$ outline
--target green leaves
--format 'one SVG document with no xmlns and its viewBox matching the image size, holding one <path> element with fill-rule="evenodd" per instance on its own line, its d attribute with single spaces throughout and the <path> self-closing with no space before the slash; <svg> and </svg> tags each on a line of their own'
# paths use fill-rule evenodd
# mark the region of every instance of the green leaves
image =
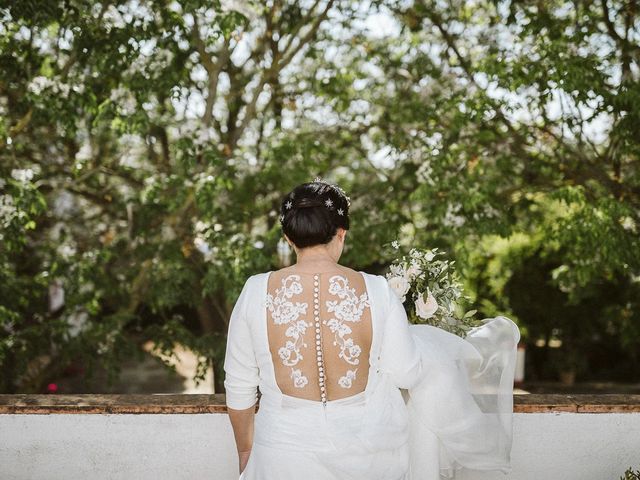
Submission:
<svg viewBox="0 0 640 480">
<path fill-rule="evenodd" d="M 72 0 L 35 8 L 35 2 L 17 2 L 6 10 L 6 29 L 0 33 L 0 199 L 1 242 L 0 258 L 3 328 L 13 328 L 11 340 L 21 354 L 7 360 L 10 388 L 21 388 L 20 371 L 35 356 L 70 349 L 69 357 L 89 358 L 112 330 L 119 331 L 101 361 L 126 344 L 141 325 L 156 325 L 144 335 L 184 338 L 220 367 L 221 340 L 234 301 L 249 274 L 280 267 L 275 247 L 281 234 L 277 220 L 281 195 L 318 175 L 334 180 L 353 197 L 352 224 L 341 262 L 356 268 L 382 273 L 393 257 L 379 247 L 402 234 L 413 247 L 438 246 L 451 252 L 482 314 L 511 313 L 538 335 L 550 326 L 521 307 L 530 292 L 518 275 L 529 269 L 557 313 L 561 304 L 607 303 L 616 334 L 628 335 L 637 319 L 638 233 L 640 202 L 637 44 L 624 28 L 634 15 L 619 2 L 594 3 L 554 2 L 511 2 L 507 9 L 488 1 L 447 5 L 428 1 L 408 7 L 397 1 L 374 2 L 376 17 L 349 2 L 319 3 L 313 12 L 298 2 L 286 2 L 276 9 L 259 2 L 240 2 L 234 10 L 223 10 L 220 3 L 199 1 L 114 3 Z M 89 314 L 89 325 L 100 326 L 84 345 L 64 341 L 69 319 L 78 309 Z M 65 305 L 60 311 L 47 312 L 48 285 L 59 278 L 65 283 Z M 617 285 L 623 293 L 611 302 L 604 302 L 602 284 Z M 49 343 L 33 333 L 44 325 L 53 325 Z M 12 171 L 34 171 L 30 181 L 19 183 Z"/>
</svg>

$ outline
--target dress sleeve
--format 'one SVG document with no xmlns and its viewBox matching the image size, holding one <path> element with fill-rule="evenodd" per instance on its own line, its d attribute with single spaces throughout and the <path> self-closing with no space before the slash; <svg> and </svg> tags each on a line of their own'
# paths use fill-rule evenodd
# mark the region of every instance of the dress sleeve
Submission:
<svg viewBox="0 0 640 480">
<path fill-rule="evenodd" d="M 254 405 L 257 400 L 257 389 L 259 382 L 259 370 L 253 347 L 253 343 L 247 317 L 247 304 L 249 300 L 250 282 L 250 277 L 245 284 L 235 304 L 230 317 L 224 364 L 225 378 L 224 383 L 226 394 L 226 403 L 229 408 L 236 409 L 246 409 Z"/>
<path fill-rule="evenodd" d="M 379 360 L 383 372 L 388 373 L 397 387 L 408 389 L 420 382 L 423 374 L 423 366 L 419 349 L 410 329 L 410 324 L 402 302 L 390 287 L 385 277 L 380 276 L 384 284 L 384 290 L 388 307 L 386 315 L 382 345 Z"/>
</svg>

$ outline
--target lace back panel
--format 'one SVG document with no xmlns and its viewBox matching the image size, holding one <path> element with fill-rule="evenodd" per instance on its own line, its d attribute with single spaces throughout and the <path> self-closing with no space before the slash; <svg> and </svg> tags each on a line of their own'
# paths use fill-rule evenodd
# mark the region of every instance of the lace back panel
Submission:
<svg viewBox="0 0 640 480">
<path fill-rule="evenodd" d="M 315 274 L 286 269 L 270 273 L 267 290 L 267 331 L 277 385 L 283 394 L 323 402 L 352 396 L 365 390 L 369 372 L 369 355 L 372 339 L 372 325 L 369 299 L 364 278 L 359 272 L 350 269 L 338 270 L 333 273 L 321 273 Z"/>
</svg>

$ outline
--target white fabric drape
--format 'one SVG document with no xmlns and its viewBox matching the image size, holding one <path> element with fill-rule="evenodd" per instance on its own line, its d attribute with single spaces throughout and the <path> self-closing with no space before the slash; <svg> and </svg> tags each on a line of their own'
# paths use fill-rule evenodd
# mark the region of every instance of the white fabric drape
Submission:
<svg viewBox="0 0 640 480">
<path fill-rule="evenodd" d="M 471 330 L 464 339 L 441 329 L 427 325 L 411 325 L 410 329 L 419 347 L 423 364 L 423 380 L 411 388 L 402 391 L 409 413 L 412 479 L 435 480 L 454 477 L 456 471 L 465 468 L 475 470 L 497 470 L 506 474 L 511 471 L 510 456 L 512 441 L 513 391 L 517 345 L 520 339 L 520 332 L 514 322 L 503 316 L 483 319 L 483 324 Z"/>
</svg>

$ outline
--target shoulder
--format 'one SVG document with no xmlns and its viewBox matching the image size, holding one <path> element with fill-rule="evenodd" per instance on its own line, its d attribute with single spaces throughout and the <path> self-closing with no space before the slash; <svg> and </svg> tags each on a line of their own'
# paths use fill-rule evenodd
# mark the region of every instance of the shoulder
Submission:
<svg viewBox="0 0 640 480">
<path fill-rule="evenodd" d="M 270 272 L 263 272 L 251 275 L 246 279 L 244 284 L 241 289 L 238 299 L 240 301 L 244 301 L 248 297 L 256 293 L 263 286 L 263 282 L 267 279 Z"/>
<path fill-rule="evenodd" d="M 251 301 L 259 296 L 264 287 L 264 283 L 268 277 L 270 272 L 261 272 L 249 276 L 242 287 L 236 301 L 236 305 L 240 311 L 241 311 L 246 315 L 249 311 L 256 306 L 257 302 Z"/>
<path fill-rule="evenodd" d="M 244 285 L 244 289 L 259 288 L 262 283 L 267 280 L 269 275 L 271 271 L 263 272 L 253 274 L 248 277 Z"/>
<path fill-rule="evenodd" d="M 388 295 L 388 283 L 386 277 L 382 275 L 368 273 L 363 271 L 359 272 L 363 275 L 368 285 L 375 289 L 376 294 L 384 296 Z"/>
<path fill-rule="evenodd" d="M 386 284 L 387 282 L 386 278 L 382 275 L 369 273 L 364 271 L 360 271 L 361 274 L 366 278 L 372 282 L 376 282 L 382 284 Z"/>
<path fill-rule="evenodd" d="M 248 277 L 247 282 L 256 282 L 260 280 L 261 279 L 267 278 L 272 271 L 268 271 L 264 272 L 256 273 Z"/>
</svg>

